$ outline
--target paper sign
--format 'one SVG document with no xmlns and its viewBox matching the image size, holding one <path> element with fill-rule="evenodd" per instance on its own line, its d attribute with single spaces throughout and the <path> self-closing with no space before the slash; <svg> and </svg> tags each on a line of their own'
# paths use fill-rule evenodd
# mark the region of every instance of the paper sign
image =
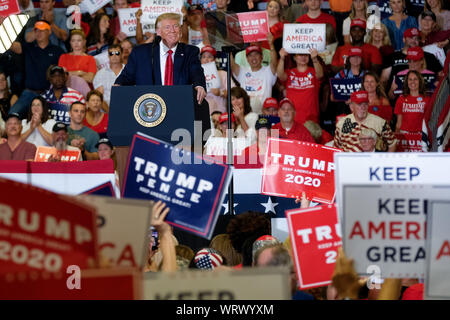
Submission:
<svg viewBox="0 0 450 320">
<path fill-rule="evenodd" d="M 141 17 L 141 23 L 144 24 L 150 25 L 150 32 L 155 33 L 155 23 L 158 16 L 165 13 L 176 13 L 181 15 L 180 26 L 183 22 L 182 19 L 183 15 L 181 9 L 184 4 L 184 0 L 142 0 L 141 4 L 141 8 L 143 13 Z"/>
<path fill-rule="evenodd" d="M 180 150 L 160 140 L 139 133 L 134 136 L 128 161 L 122 193 L 123 197 L 151 200 L 161 200 L 167 203 L 170 211 L 166 218 L 168 223 L 181 229 L 209 239 L 213 231 L 229 181 L 231 174 L 229 166 L 222 163 L 206 163 L 201 156 Z"/>
<path fill-rule="evenodd" d="M 126 199 L 116 199 L 109 197 L 85 195 L 78 197 L 82 200 L 97 209 L 97 215 L 99 246 L 99 251 L 103 258 L 107 259 L 110 266 L 115 267 L 123 267 L 144 268 L 148 257 L 148 242 L 149 244 L 148 232 L 150 225 L 152 206 L 149 201 Z"/>
<path fill-rule="evenodd" d="M 79 203 L 68 197 L 60 195 L 34 187 L 4 179 L 0 179 L 0 192 L 2 196 L 0 200 L 0 249 L 1 253 L 0 274 L 34 271 L 52 273 L 64 272 L 69 265 L 77 265 L 81 268 L 96 265 L 98 259 L 97 244 L 96 215 L 92 207 Z"/>
<path fill-rule="evenodd" d="M 352 93 L 362 89 L 362 78 L 345 78 L 343 79 L 331 78 L 330 81 L 331 92 L 335 101 L 345 101 L 349 100 Z"/>
<path fill-rule="evenodd" d="M 450 227 L 450 202 L 446 201 L 431 201 L 430 206 L 430 211 L 427 217 L 427 234 L 426 249 L 428 253 L 426 261 L 426 274 L 425 287 L 426 299 L 450 299 L 450 237 L 449 233 Z"/>
<path fill-rule="evenodd" d="M 120 30 L 128 36 L 126 37 L 134 37 L 136 36 L 136 32 L 137 22 L 135 14 L 139 9 L 140 8 L 123 8 L 125 9 L 120 9 L 119 8 L 118 13 L 120 24 Z M 151 30 L 150 25 L 145 24 L 141 24 L 143 29 L 143 33 L 148 32 Z"/>
<path fill-rule="evenodd" d="M 90 13 L 91 15 L 95 13 L 98 10 L 106 5 L 111 1 L 109 0 L 83 0 L 80 4 L 81 12 L 85 12 L 86 11 Z"/>
<path fill-rule="evenodd" d="M 269 31 L 268 22 L 268 18 L 267 11 L 256 11 L 226 15 L 226 21 L 228 40 L 233 43 L 247 43 L 263 41 L 267 40 L 267 35 Z"/>
<path fill-rule="evenodd" d="M 440 62 L 442 67 L 444 66 L 446 57 L 444 49 L 439 47 L 435 44 L 430 44 L 432 45 L 429 45 L 422 47 L 423 51 L 433 54 L 439 61 Z"/>
<path fill-rule="evenodd" d="M 109 66 L 109 57 L 108 50 L 105 50 L 101 52 L 101 53 L 94 56 L 95 60 L 96 60 L 97 70 L 99 70 L 107 66 Z"/>
<path fill-rule="evenodd" d="M 213 156 L 223 156 L 228 154 L 228 142 L 226 138 L 220 137 L 210 137 L 205 145 L 205 154 Z M 243 150 L 250 145 L 249 139 L 243 138 L 232 138 L 233 142 L 233 155 L 241 155 Z"/>
<path fill-rule="evenodd" d="M 332 204 L 335 198 L 334 173 L 335 168 L 333 158 L 333 153 L 341 151 L 338 149 L 316 144 L 293 140 L 270 138 L 268 142 L 267 152 L 265 160 L 262 184 L 262 193 L 265 194 L 292 198 L 301 197 L 304 191 L 307 198 L 318 202 Z"/>
<path fill-rule="evenodd" d="M 206 87 L 208 92 L 210 92 L 210 89 L 215 88 L 219 88 L 221 87 L 221 83 L 215 62 L 211 62 L 206 64 L 202 64 L 202 69 L 203 67 L 206 83 Z"/>
<path fill-rule="evenodd" d="M 36 152 L 34 160 L 36 162 L 48 162 L 48 160 L 53 154 L 53 156 L 57 156 L 61 159 L 60 161 L 64 162 L 68 162 L 79 161 L 81 155 L 81 151 L 79 150 L 69 150 L 59 151 L 54 147 L 39 146 L 36 151 Z"/>
<path fill-rule="evenodd" d="M 273 267 L 269 268 L 258 267 L 241 270 L 232 270 L 234 271 L 222 270 L 219 272 L 195 270 L 196 271 L 180 271 L 170 275 L 161 273 L 148 273 L 144 275 L 143 294 L 143 299 L 148 300 L 286 300 L 291 299 L 289 280 L 290 271 L 286 268 L 277 268 Z"/>
<path fill-rule="evenodd" d="M 291 54 L 301 53 L 310 54 L 309 49 L 315 49 L 320 52 L 325 50 L 326 42 L 326 28 L 325 24 L 284 24 L 283 35 L 283 47 L 287 52 Z"/>
<path fill-rule="evenodd" d="M 435 83 L 437 80 L 435 73 L 422 73 L 422 77 L 423 77 L 425 83 L 426 91 L 429 94 L 433 93 L 435 89 Z M 407 73 L 403 72 L 402 73 L 404 74 L 399 75 L 395 75 L 394 79 L 396 86 L 397 84 L 397 89 L 394 90 L 394 94 L 399 95 L 403 93 L 403 89 L 404 81 L 406 77 Z"/>
<path fill-rule="evenodd" d="M 397 133 L 395 134 L 397 141 L 397 147 L 396 151 L 399 152 L 424 152 L 422 149 L 422 134 L 420 133 Z"/>
<path fill-rule="evenodd" d="M 49 101 L 51 102 L 49 102 L 48 101 L 50 118 L 55 120 L 57 122 L 62 122 L 66 124 L 66 125 L 70 125 L 70 117 L 69 110 L 70 106 L 62 103 Z"/>
<path fill-rule="evenodd" d="M 10 15 L 20 13 L 19 5 L 17 0 L 0 0 L 0 16 L 5 17 L 9 16 Z"/>
<path fill-rule="evenodd" d="M 340 225 L 338 223 L 337 209 L 335 205 L 325 205 L 304 209 L 288 210 L 286 213 L 296 268 L 299 281 L 299 286 L 301 290 L 330 284 L 338 252 L 338 248 L 342 246 Z"/>
</svg>

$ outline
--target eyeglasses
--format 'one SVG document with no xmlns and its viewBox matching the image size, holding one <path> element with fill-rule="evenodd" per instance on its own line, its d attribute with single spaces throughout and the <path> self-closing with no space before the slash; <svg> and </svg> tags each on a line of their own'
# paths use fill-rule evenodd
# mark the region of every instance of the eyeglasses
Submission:
<svg viewBox="0 0 450 320">
<path fill-rule="evenodd" d="M 109 51 L 109 56 L 117 55 L 118 57 L 121 53 L 118 51 Z"/>
</svg>

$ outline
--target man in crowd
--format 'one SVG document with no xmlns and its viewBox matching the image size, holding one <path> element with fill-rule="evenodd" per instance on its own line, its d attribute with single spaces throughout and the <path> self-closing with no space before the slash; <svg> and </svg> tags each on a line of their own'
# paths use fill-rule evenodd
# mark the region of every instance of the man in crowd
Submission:
<svg viewBox="0 0 450 320">
<path fill-rule="evenodd" d="M 0 160 L 24 160 L 33 161 L 36 151 L 35 145 L 25 141 L 21 139 L 22 126 L 19 114 L 15 113 L 10 113 L 7 118 L 5 126 L 5 132 L 7 137 L 7 141 L 0 145 Z"/>
<path fill-rule="evenodd" d="M 295 117 L 296 113 L 294 105 L 292 101 L 287 98 L 280 101 L 278 113 L 280 120 L 280 122 L 272 126 L 272 136 L 276 136 L 277 134 L 275 130 L 278 130 L 278 134 L 280 138 L 296 140 L 307 142 L 315 143 L 315 142 L 309 131 L 305 128 L 303 124 L 295 122 Z"/>
<path fill-rule="evenodd" d="M 100 138 L 98 134 L 94 131 L 83 124 L 86 114 L 86 105 L 76 100 L 70 107 L 70 125 L 68 129 L 68 136 L 69 134 L 68 144 L 72 146 L 76 147 L 80 149 L 84 160 L 97 160 L 99 159 L 97 150 L 96 145 Z"/>
<path fill-rule="evenodd" d="M 58 122 L 53 126 L 52 131 L 53 147 L 55 147 L 58 153 L 49 157 L 48 162 L 57 162 L 61 161 L 61 152 L 68 151 L 80 151 L 80 149 L 74 146 L 68 145 L 68 129 L 66 124 L 62 122 Z M 81 161 L 81 152 L 78 161 Z"/>
<path fill-rule="evenodd" d="M 301 23 L 313 23 L 317 24 L 328 23 L 332 25 L 336 31 L 336 22 L 334 17 L 328 14 L 321 11 L 321 7 L 323 0 L 305 0 L 304 4 L 308 10 L 307 9 L 307 13 L 297 18 L 296 22 Z"/>
<path fill-rule="evenodd" d="M 365 152 L 375 152 L 376 150 L 377 133 L 373 130 L 369 128 L 364 128 L 363 130 L 362 128 L 360 135 L 359 134 L 359 139 L 361 146 L 362 151 Z"/>
<path fill-rule="evenodd" d="M 336 125 L 336 129 L 335 133 L 334 142 L 335 147 L 339 148 L 346 152 L 359 152 L 363 151 L 359 138 L 361 131 L 366 128 L 370 128 L 376 132 L 377 138 L 381 140 L 382 144 L 379 148 L 379 151 L 384 151 L 395 152 L 396 148 L 396 139 L 387 121 L 375 115 L 368 113 L 368 93 L 362 90 L 352 93 L 350 100 L 350 108 L 352 113 L 344 117 L 340 118 Z"/>
</svg>

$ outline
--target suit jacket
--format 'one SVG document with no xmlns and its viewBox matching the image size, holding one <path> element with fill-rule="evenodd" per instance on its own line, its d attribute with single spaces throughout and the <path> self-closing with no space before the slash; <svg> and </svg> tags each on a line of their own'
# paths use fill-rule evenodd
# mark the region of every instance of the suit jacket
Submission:
<svg viewBox="0 0 450 320">
<path fill-rule="evenodd" d="M 121 85 L 162 85 L 161 81 L 160 60 L 160 44 L 148 43 L 133 48 L 126 65 L 114 83 Z M 183 43 L 178 43 L 174 58 L 173 77 L 173 85 L 182 85 L 191 84 L 195 87 L 200 86 L 204 87 L 206 92 L 206 85 L 204 73 L 199 58 L 199 50 L 196 46 L 187 45 Z"/>
</svg>

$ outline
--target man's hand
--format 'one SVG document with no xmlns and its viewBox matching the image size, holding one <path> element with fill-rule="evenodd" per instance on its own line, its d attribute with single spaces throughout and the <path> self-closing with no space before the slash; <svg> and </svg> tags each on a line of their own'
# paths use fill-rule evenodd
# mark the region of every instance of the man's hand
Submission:
<svg viewBox="0 0 450 320">
<path fill-rule="evenodd" d="M 42 19 L 47 21 L 51 24 L 50 25 L 54 22 L 54 19 L 53 10 L 48 10 L 50 11 L 43 12 L 42 15 Z"/>
<path fill-rule="evenodd" d="M 203 100 L 206 96 L 206 92 L 204 88 L 202 86 L 198 86 L 194 88 L 197 90 L 197 98 L 198 104 L 201 104 Z"/>
</svg>

